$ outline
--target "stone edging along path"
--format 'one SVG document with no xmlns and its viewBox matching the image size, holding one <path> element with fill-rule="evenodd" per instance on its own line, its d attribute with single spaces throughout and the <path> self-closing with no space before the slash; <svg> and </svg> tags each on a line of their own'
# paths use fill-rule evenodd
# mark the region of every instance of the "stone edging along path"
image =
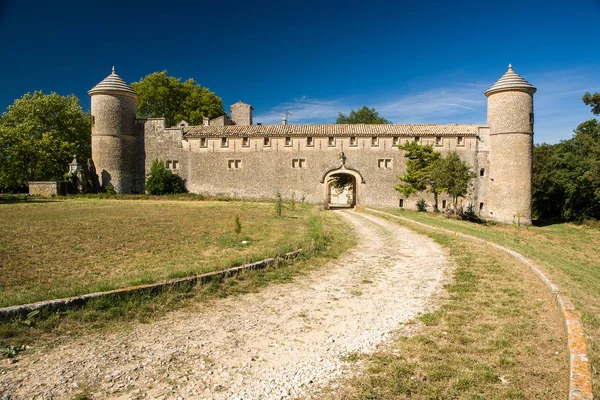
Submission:
<svg viewBox="0 0 600 400">
<path fill-rule="evenodd" d="M 490 241 L 485 240 L 477 237 L 454 231 L 429 225 L 424 223 L 415 221 L 410 219 L 369 208 L 364 208 L 365 210 L 405 221 L 431 229 L 455 235 L 489 245 L 508 254 L 527 266 L 530 270 L 534 272 L 551 291 L 555 297 L 557 303 L 563 317 L 565 329 L 568 337 L 567 343 L 570 355 L 570 377 L 569 400 L 589 400 L 593 399 L 591 372 L 586 350 L 586 344 L 583 332 L 582 324 L 577 311 L 569 298 L 561 294 L 558 287 L 554 284 L 550 280 L 540 267 L 533 263 L 530 259 L 515 251 Z"/>
<path fill-rule="evenodd" d="M 164 289 L 186 285 L 204 285 L 216 280 L 221 281 L 228 277 L 237 275 L 244 271 L 257 270 L 263 269 L 280 260 L 287 260 L 295 258 L 303 252 L 303 248 L 295 251 L 282 254 L 273 258 L 269 258 L 252 263 L 219 271 L 168 280 L 150 284 L 133 286 L 102 292 L 97 292 L 66 298 L 49 300 L 26 304 L 0 308 L 0 320 L 6 320 L 19 315 L 26 315 L 31 312 L 36 310 L 45 311 L 55 311 L 84 306 L 91 299 L 109 296 L 114 296 L 131 294 L 135 292 L 141 292 L 156 293 Z"/>
</svg>

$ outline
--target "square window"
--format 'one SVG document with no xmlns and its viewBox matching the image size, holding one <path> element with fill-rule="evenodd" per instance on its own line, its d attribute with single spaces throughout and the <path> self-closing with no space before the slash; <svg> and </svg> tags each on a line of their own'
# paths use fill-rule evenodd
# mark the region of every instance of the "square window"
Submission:
<svg viewBox="0 0 600 400">
<path fill-rule="evenodd" d="M 171 169 L 171 161 L 169 160 L 165 162 L 165 168 L 167 169 Z"/>
<path fill-rule="evenodd" d="M 378 168 L 382 169 L 385 168 L 385 160 L 383 159 L 378 159 Z"/>
<path fill-rule="evenodd" d="M 235 160 L 228 160 L 228 168 L 230 169 L 234 169 L 235 167 Z"/>
<path fill-rule="evenodd" d="M 242 140 L 242 146 L 245 147 L 249 147 L 249 138 L 247 137 L 243 137 Z"/>
<path fill-rule="evenodd" d="M 207 139 L 205 138 L 200 138 L 199 146 L 202 147 L 207 147 Z"/>
<path fill-rule="evenodd" d="M 329 137 L 328 140 L 328 145 L 331 147 L 335 146 L 335 137 Z"/>
<path fill-rule="evenodd" d="M 392 167 L 392 160 L 390 159 L 386 159 L 385 162 L 385 168 L 387 169 L 391 169 Z"/>
<path fill-rule="evenodd" d="M 172 166 L 173 170 L 175 170 L 179 168 L 179 164 L 178 161 L 172 161 Z"/>
<path fill-rule="evenodd" d="M 240 160 L 234 160 L 234 167 L 237 169 L 241 168 L 242 164 L 242 161 Z"/>
<path fill-rule="evenodd" d="M 270 146 L 271 144 L 270 138 L 268 137 L 264 137 L 263 141 L 263 145 L 266 147 Z"/>
<path fill-rule="evenodd" d="M 350 137 L 350 146 L 355 147 L 357 146 L 357 138 L 355 137 Z"/>
<path fill-rule="evenodd" d="M 421 141 L 421 137 L 417 136 L 415 136 L 414 139 L 415 142 L 420 143 Z"/>
<path fill-rule="evenodd" d="M 292 138 L 290 137 L 286 137 L 285 140 L 285 146 L 292 146 Z"/>
<path fill-rule="evenodd" d="M 398 146 L 400 143 L 399 137 L 393 137 L 392 141 L 394 146 Z"/>
<path fill-rule="evenodd" d="M 312 137 L 307 137 L 307 146 L 314 146 L 314 138 Z"/>
<path fill-rule="evenodd" d="M 458 136 L 457 139 L 457 146 L 464 146 L 464 138 L 462 136 Z"/>
<path fill-rule="evenodd" d="M 228 147 L 228 138 L 224 137 L 222 137 L 221 140 L 221 147 Z"/>
<path fill-rule="evenodd" d="M 371 146 L 378 146 L 378 137 L 372 137 L 371 140 Z"/>
<path fill-rule="evenodd" d="M 306 168 L 306 159 L 299 159 L 299 168 Z"/>
<path fill-rule="evenodd" d="M 435 145 L 438 146 L 442 146 L 443 144 L 443 142 L 442 137 L 438 136 L 439 137 L 436 137 L 435 141 Z"/>
</svg>

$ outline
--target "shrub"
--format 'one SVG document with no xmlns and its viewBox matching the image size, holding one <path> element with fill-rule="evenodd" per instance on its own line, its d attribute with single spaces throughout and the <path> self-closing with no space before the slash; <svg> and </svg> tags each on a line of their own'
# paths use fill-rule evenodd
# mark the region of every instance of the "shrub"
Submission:
<svg viewBox="0 0 600 400">
<path fill-rule="evenodd" d="M 473 204 L 470 202 L 467 206 L 466 211 L 462 206 L 457 210 L 458 218 L 459 220 L 463 220 L 478 223 L 483 223 L 483 221 L 477 213 Z"/>
<path fill-rule="evenodd" d="M 146 184 L 146 192 L 151 195 L 159 195 L 170 194 L 187 193 L 184 180 L 179 175 L 175 174 L 170 170 L 164 167 L 163 162 L 159 160 L 155 160 L 152 164 L 150 172 L 147 177 Z"/>
<path fill-rule="evenodd" d="M 242 227 L 239 216 L 237 215 L 236 214 L 234 221 L 234 231 L 236 235 L 239 235 L 241 233 L 242 229 Z"/>
<path fill-rule="evenodd" d="M 420 199 L 417 203 L 417 211 L 420 212 L 427 212 L 427 205 L 424 199 Z"/>
<path fill-rule="evenodd" d="M 282 197 L 280 192 L 279 191 L 276 193 L 275 212 L 275 213 L 277 217 L 282 217 L 283 203 Z"/>
</svg>

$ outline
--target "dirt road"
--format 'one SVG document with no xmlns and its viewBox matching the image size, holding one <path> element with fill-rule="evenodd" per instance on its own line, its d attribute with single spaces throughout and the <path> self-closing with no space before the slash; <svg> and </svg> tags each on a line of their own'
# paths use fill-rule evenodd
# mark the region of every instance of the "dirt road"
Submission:
<svg viewBox="0 0 600 400">
<path fill-rule="evenodd" d="M 14 399 L 45 398 L 70 398 L 87 388 L 91 398 L 140 398 L 277 399 L 308 395 L 321 385 L 329 382 L 349 369 L 348 355 L 357 352 L 370 352 L 404 323 L 422 312 L 441 288 L 447 265 L 442 249 L 431 240 L 378 217 L 347 211 L 337 211 L 360 236 L 358 246 L 331 264 L 291 283 L 269 286 L 259 293 L 214 300 L 185 311 L 172 312 L 157 322 L 138 326 L 132 330 L 101 336 L 92 334 L 46 352 L 42 351 L 22 357 L 18 363 L 12 364 L 5 360 L 0 361 L 0 393 Z"/>
</svg>

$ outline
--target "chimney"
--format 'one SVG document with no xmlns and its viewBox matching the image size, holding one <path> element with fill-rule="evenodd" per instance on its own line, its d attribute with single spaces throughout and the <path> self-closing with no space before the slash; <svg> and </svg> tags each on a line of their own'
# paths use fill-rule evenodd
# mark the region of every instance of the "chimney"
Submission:
<svg viewBox="0 0 600 400">
<path fill-rule="evenodd" d="M 287 125 L 287 120 L 288 119 L 284 118 L 282 120 L 282 125 Z"/>
<path fill-rule="evenodd" d="M 203 117 L 203 126 L 207 126 L 206 127 L 210 126 L 210 121 L 208 117 Z"/>
</svg>

